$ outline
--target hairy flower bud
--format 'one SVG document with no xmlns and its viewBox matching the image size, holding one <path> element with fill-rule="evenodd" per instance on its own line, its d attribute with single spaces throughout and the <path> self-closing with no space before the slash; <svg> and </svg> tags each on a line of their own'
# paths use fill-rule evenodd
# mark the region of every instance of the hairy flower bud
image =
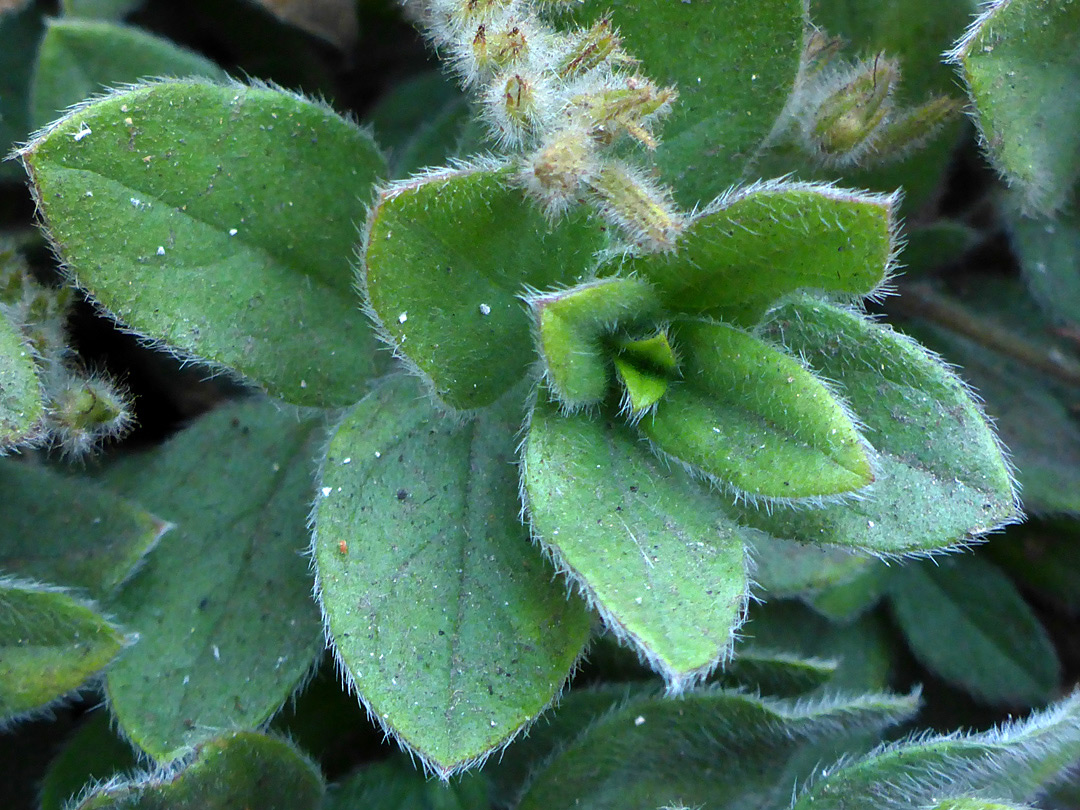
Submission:
<svg viewBox="0 0 1080 810">
<path fill-rule="evenodd" d="M 842 82 L 827 94 L 810 112 L 807 120 L 806 133 L 814 147 L 823 155 L 842 163 L 854 161 L 866 148 L 870 147 L 892 109 L 891 96 L 899 80 L 900 74 L 898 61 L 879 54 L 874 60 L 857 64 L 842 76 Z"/>
<path fill-rule="evenodd" d="M 676 239 L 684 227 L 683 219 L 675 210 L 666 192 L 645 179 L 639 173 L 620 163 L 611 162 L 604 165 L 588 182 L 602 212 L 625 231 L 642 249 L 651 252 L 669 251 L 674 248 Z"/>
</svg>

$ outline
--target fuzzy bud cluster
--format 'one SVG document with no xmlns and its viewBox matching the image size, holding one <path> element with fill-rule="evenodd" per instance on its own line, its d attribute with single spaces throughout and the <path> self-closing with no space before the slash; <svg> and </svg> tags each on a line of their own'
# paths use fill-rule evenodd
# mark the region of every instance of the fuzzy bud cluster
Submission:
<svg viewBox="0 0 1080 810">
<path fill-rule="evenodd" d="M 477 91 L 489 131 L 500 148 L 519 153 L 521 184 L 552 219 L 579 203 L 592 203 L 633 242 L 646 251 L 671 250 L 684 223 L 665 189 L 613 154 L 612 146 L 628 138 L 652 151 L 658 144 L 654 125 L 668 113 L 678 94 L 673 87 L 661 87 L 638 72 L 636 60 L 623 48 L 621 38 L 609 19 L 601 18 L 589 26 L 563 31 L 544 19 L 574 0 L 413 0 L 406 7 L 448 59 L 464 85 Z"/>
<path fill-rule="evenodd" d="M 133 422 L 126 391 L 106 376 L 88 371 L 80 365 L 67 343 L 66 326 L 73 300 L 72 289 L 65 287 L 55 288 L 39 283 L 21 257 L 12 249 L 0 245 L 0 317 L 5 317 L 17 327 L 32 351 L 46 406 L 44 433 L 67 455 L 82 456 L 96 448 L 106 439 L 120 436 L 129 429 Z"/>
<path fill-rule="evenodd" d="M 901 158 L 933 136 L 943 123 L 959 111 L 959 105 L 948 97 L 938 96 L 917 107 L 903 107 L 895 101 L 901 78 L 897 59 L 881 53 L 869 59 L 850 62 L 837 58 L 839 42 L 816 32 L 809 38 L 804 58 L 803 82 L 797 96 L 796 115 L 801 146 L 826 165 L 840 167 L 881 163 Z"/>
</svg>

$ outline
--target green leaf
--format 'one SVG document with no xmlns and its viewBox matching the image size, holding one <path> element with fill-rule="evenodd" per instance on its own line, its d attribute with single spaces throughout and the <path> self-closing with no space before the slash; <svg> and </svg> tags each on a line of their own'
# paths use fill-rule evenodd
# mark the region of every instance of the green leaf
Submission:
<svg viewBox="0 0 1080 810">
<path fill-rule="evenodd" d="M 388 152 L 389 176 L 395 178 L 405 177 L 426 167 L 441 166 L 457 153 L 459 141 L 473 116 L 466 97 L 442 72 L 432 71 L 404 81 L 384 94 L 368 115 L 367 120 L 373 127 L 376 139 Z"/>
<path fill-rule="evenodd" d="M 917 706 L 917 698 L 873 694 L 849 700 L 787 702 L 716 690 L 706 690 L 674 699 L 642 698 L 602 717 L 548 763 L 526 791 L 518 810 L 557 810 L 586 806 L 594 809 L 651 810 L 673 801 L 696 807 L 721 807 L 733 810 L 786 805 L 795 785 L 808 775 L 814 757 L 860 732 L 877 732 L 912 715 Z"/>
<path fill-rule="evenodd" d="M 1074 80 L 1080 69 L 1080 6 L 1072 2 L 1053 2 L 1049 0 L 997 0 L 989 4 L 951 55 L 961 72 L 975 106 L 983 145 L 996 169 L 1023 193 L 1027 206 L 1047 214 L 1061 207 L 1071 194 L 1073 184 L 1080 176 L 1080 97 Z"/>
<path fill-rule="evenodd" d="M 43 12 L 37 3 L 30 3 L 22 10 L 0 14 L 0 153 L 5 153 L 19 141 L 26 139 L 33 129 L 30 119 L 30 88 L 34 62 L 38 44 L 43 33 Z M 16 163 L 8 161 L 0 161 L 0 181 L 10 181 L 18 179 L 21 174 Z"/>
<path fill-rule="evenodd" d="M 7 721 L 43 707 L 76 689 L 111 662 L 123 648 L 132 641 L 120 628 L 108 621 L 87 603 L 58 590 L 5 578 L 0 581 L 0 721 Z"/>
<path fill-rule="evenodd" d="M 607 238 L 601 226 L 583 211 L 550 225 L 539 208 L 513 187 L 511 170 L 474 167 L 425 176 L 397 185 L 382 193 L 369 221 L 362 282 L 373 310 L 392 344 L 429 380 L 437 398 L 452 409 L 467 410 L 489 405 L 521 379 L 534 358 L 529 319 L 520 299 L 527 289 L 544 289 L 581 282 L 591 269 L 594 253 L 604 246 Z"/>
<path fill-rule="evenodd" d="M 0 490 L 5 493 L 6 512 L 0 547 L 0 568 L 24 578 L 84 589 L 94 598 L 104 598 L 126 579 L 171 525 L 87 479 L 70 478 L 31 464 L 2 459 L 0 463 Z"/>
<path fill-rule="evenodd" d="M 107 693 L 113 712 L 127 736 L 156 760 L 169 760 L 224 728 L 254 727 L 269 718 L 302 680 L 322 646 L 317 609 L 310 596 L 311 580 L 302 552 L 308 545 L 306 518 L 311 499 L 314 458 L 323 439 L 323 422 L 263 400 L 221 407 L 153 451 L 123 458 L 104 472 L 106 480 L 119 491 L 174 521 L 176 528 L 164 537 L 141 570 L 121 589 L 110 608 L 141 635 L 140 643 L 108 672 Z"/>
<path fill-rule="evenodd" d="M 39 47 L 31 94 L 32 117 L 35 125 L 42 126 L 58 117 L 61 111 L 111 86 L 135 82 L 146 77 L 189 77 L 198 76 L 220 81 L 227 79 L 226 73 L 204 57 L 139 29 L 108 22 L 63 18 L 48 20 L 45 36 Z"/>
<path fill-rule="evenodd" d="M 636 324 L 644 325 L 656 320 L 660 313 L 659 302 L 648 282 L 635 278 L 611 277 L 581 284 L 569 289 L 531 294 L 527 299 L 535 317 L 538 348 L 543 360 L 546 382 L 564 408 L 571 410 L 601 403 L 608 391 L 610 380 L 610 347 L 604 342 L 616 328 L 631 328 Z"/>
<path fill-rule="evenodd" d="M 719 682 L 726 686 L 737 688 L 741 687 L 761 695 L 796 698 L 815 691 L 829 683 L 838 668 L 834 661 L 815 658 L 806 658 L 790 653 L 756 649 L 752 646 L 741 646 L 734 659 L 725 665 L 724 671 L 719 674 Z"/>
<path fill-rule="evenodd" d="M 870 557 L 851 553 L 848 549 L 825 546 L 815 543 L 796 542 L 762 535 L 755 539 L 752 553 L 754 560 L 754 580 L 767 597 L 783 598 L 802 595 L 838 584 L 847 583 L 858 577 L 871 563 Z"/>
<path fill-rule="evenodd" d="M 908 295 L 913 316 L 936 310 L 931 324 L 921 319 L 904 328 L 963 368 L 963 373 L 984 399 L 1015 465 L 1026 511 L 1038 514 L 1080 513 L 1080 429 L 1072 409 L 1080 392 L 1080 375 L 1067 342 L 1054 339 L 1038 309 L 1017 280 L 985 278 L 967 288 L 963 299 L 938 293 L 922 284 Z"/>
<path fill-rule="evenodd" d="M 493 412 L 462 425 L 441 417 L 413 379 L 398 377 L 385 382 L 348 413 L 329 444 L 315 514 L 315 559 L 326 628 L 352 685 L 385 730 L 415 752 L 428 768 L 444 776 L 475 764 L 505 744 L 539 715 L 561 690 L 588 637 L 591 617 L 579 599 L 567 599 L 565 584 L 556 580 L 520 524 L 515 462 L 516 433 L 522 418 L 520 397 L 513 393 Z"/>
<path fill-rule="evenodd" d="M 45 409 L 33 351 L 19 330 L 4 313 L 0 311 L 0 453 L 4 453 L 16 446 L 34 443 L 40 439 Z"/>
<path fill-rule="evenodd" d="M 357 400 L 376 368 L 373 337 L 358 308 L 350 267 L 358 222 L 384 164 L 368 135 L 324 106 L 281 91 L 237 85 L 217 86 L 194 80 L 148 84 L 77 108 L 20 153 L 34 184 L 41 212 L 61 258 L 74 280 L 111 314 L 130 329 L 177 352 L 236 370 L 275 395 L 297 404 L 344 405 Z"/>
<path fill-rule="evenodd" d="M 1009 219 L 1013 238 L 1012 243 L 1018 255 L 1023 276 L 1032 295 L 1047 314 L 1055 321 L 1075 328 L 1080 327 L 1080 233 L 1080 212 L 1066 210 L 1052 220 L 1027 218 L 1014 213 Z"/>
<path fill-rule="evenodd" d="M 41 810 L 61 810 L 66 803 L 92 781 L 105 781 L 117 773 L 134 769 L 137 764 L 137 757 L 131 746 L 113 732 L 110 726 L 110 717 L 107 711 L 94 711 L 69 738 L 60 752 L 50 764 L 41 785 Z"/>
<path fill-rule="evenodd" d="M 972 554 L 926 563 L 904 565 L 894 574 L 889 592 L 894 618 L 916 658 L 937 675 L 987 703 L 1011 706 L 1027 706 L 1045 703 L 1056 688 L 1061 672 L 1054 646 L 1041 623 L 1008 577 L 993 565 Z"/>
<path fill-rule="evenodd" d="M 932 810 L 1030 810 L 1026 807 L 1021 807 L 1017 805 L 982 799 L 964 797 L 960 798 L 948 799 L 937 804 Z"/>
<path fill-rule="evenodd" d="M 816 611 L 835 623 L 849 623 L 878 604 L 885 592 L 891 576 L 890 570 L 879 560 L 870 560 L 867 565 L 853 578 L 847 581 L 834 584 L 813 593 L 805 594 L 802 599 Z"/>
<path fill-rule="evenodd" d="M 681 690 L 708 674 L 729 650 L 742 615 L 748 589 L 744 545 L 756 536 L 724 515 L 723 502 L 704 491 L 682 470 L 670 470 L 638 441 L 632 430 L 614 421 L 582 415 L 562 416 L 542 395 L 532 415 L 524 456 L 523 478 L 530 524 L 545 549 L 600 613 L 608 627 L 663 676 L 673 691 Z"/>
<path fill-rule="evenodd" d="M 233 732 L 200 745 L 191 761 L 174 770 L 150 773 L 125 781 L 108 783 L 93 791 L 71 806 L 71 810 L 184 810 L 194 807 L 203 810 L 235 810 L 239 807 L 266 810 L 318 810 L 321 806 L 324 790 L 323 778 L 317 768 L 287 742 L 252 732 Z"/>
<path fill-rule="evenodd" d="M 1074 615 L 1080 611 L 1080 523 L 1072 519 L 1062 518 L 1049 521 L 1033 521 L 1012 530 L 1009 536 L 987 546 L 987 554 L 1026 588 L 1038 592 L 1040 596 L 1059 606 L 1066 612 Z"/>
<path fill-rule="evenodd" d="M 720 198 L 691 221 L 674 252 L 613 259 L 599 271 L 602 276 L 616 269 L 634 273 L 652 282 L 666 308 L 678 312 L 713 316 L 736 325 L 752 327 L 779 298 L 799 289 L 823 290 L 854 300 L 872 294 L 886 281 L 896 250 L 895 197 L 840 190 L 826 185 L 775 182 L 753 185 Z"/>
<path fill-rule="evenodd" d="M 775 510 L 772 514 L 747 508 L 744 519 L 778 537 L 853 547 L 881 555 L 899 554 L 946 547 L 979 536 L 1017 518 L 1016 497 L 1006 461 L 985 417 L 962 382 L 943 363 L 913 341 L 859 315 L 812 299 L 789 303 L 772 313 L 761 333 L 804 357 L 811 367 L 831 381 L 861 421 L 877 453 L 877 480 L 861 500 L 808 511 Z"/>
<path fill-rule="evenodd" d="M 642 419 L 641 430 L 660 450 L 710 478 L 751 499 L 793 500 L 837 495 L 861 489 L 875 480 L 868 452 L 844 406 L 808 368 L 794 358 L 747 333 L 724 324 L 702 320 L 680 319 L 672 324 L 672 341 L 681 358 L 682 383 L 673 385 L 651 414 Z"/>
<path fill-rule="evenodd" d="M 1080 758 L 1080 696 L 1075 695 L 1022 721 L 1009 723 L 981 734 L 920 738 L 888 745 L 847 766 L 831 770 L 811 785 L 793 805 L 793 810 L 838 810 L 855 807 L 919 807 L 935 804 L 944 794 L 984 796 L 1000 801 L 1025 801 L 1035 796 L 1043 786 L 1057 779 Z"/>
<path fill-rule="evenodd" d="M 64 15 L 70 17 L 75 17 L 109 19 L 120 19 L 143 4 L 143 0 L 62 0 L 61 5 Z"/>
<path fill-rule="evenodd" d="M 399 755 L 386 760 L 366 765 L 331 790 L 322 810 L 479 810 L 490 806 L 486 776 L 470 774 L 449 783 L 426 779 L 422 771 L 417 770 L 409 758 Z"/>
<path fill-rule="evenodd" d="M 676 3 L 669 0 L 589 0 L 583 14 L 593 18 L 608 11 L 624 39 L 627 51 L 641 60 L 643 72 L 660 84 L 676 84 L 680 97 L 664 124 L 655 159 L 663 177 L 675 185 L 676 199 L 686 208 L 711 199 L 744 176 L 758 146 L 767 138 L 788 101 L 799 71 L 803 41 L 805 9 L 802 0 L 727 0 L 723 3 Z"/>
</svg>

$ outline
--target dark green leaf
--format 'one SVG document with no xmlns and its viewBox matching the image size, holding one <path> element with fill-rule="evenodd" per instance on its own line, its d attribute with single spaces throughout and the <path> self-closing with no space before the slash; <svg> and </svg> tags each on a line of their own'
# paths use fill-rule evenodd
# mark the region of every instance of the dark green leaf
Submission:
<svg viewBox="0 0 1080 810">
<path fill-rule="evenodd" d="M 972 554 L 925 563 L 903 565 L 893 576 L 889 593 L 893 614 L 914 655 L 931 671 L 983 701 L 1013 706 L 1042 704 L 1050 697 L 1060 678 L 1060 668 L 1053 644 L 1038 619 L 1009 579 L 991 564 Z"/>
<path fill-rule="evenodd" d="M 4 493 L 7 510 L 0 546 L 0 568 L 24 578 L 85 589 L 95 598 L 105 598 L 128 576 L 170 527 L 168 523 L 86 479 L 69 478 L 33 464 L 4 460 L 0 462 L 0 488 Z"/>
<path fill-rule="evenodd" d="M 211 740 L 200 745 L 191 761 L 180 768 L 162 773 L 150 773 L 125 781 L 109 783 L 93 791 L 72 806 L 71 810 L 236 810 L 242 808 L 265 810 L 319 810 L 323 798 L 324 786 L 321 774 L 306 758 L 286 742 L 252 732 L 235 732 Z"/>
<path fill-rule="evenodd" d="M 1052 220 L 1029 218 L 1014 214 L 1011 218 L 1013 243 L 1019 258 L 1024 279 L 1035 299 L 1052 320 L 1076 328 L 1080 327 L 1080 213 L 1067 210 Z"/>
<path fill-rule="evenodd" d="M 174 521 L 176 528 L 165 536 L 142 569 L 120 591 L 111 608 L 142 636 L 138 645 L 108 672 L 107 691 L 113 711 L 128 738 L 156 759 L 167 761 L 225 728 L 258 726 L 277 710 L 308 671 L 322 643 L 307 563 L 302 554 L 309 542 L 305 522 L 312 496 L 314 459 L 323 437 L 322 419 L 302 417 L 294 410 L 262 400 L 220 408 L 203 418 L 158 449 L 122 459 L 106 471 L 106 479 L 115 489 Z"/>
<path fill-rule="evenodd" d="M 983 144 L 992 162 L 1010 184 L 1018 186 L 1029 207 L 1048 213 L 1064 205 L 1080 172 L 1080 98 L 1075 81 L 1080 68 L 1080 4 L 1045 0 L 998 0 L 988 5 L 953 53 L 974 102 Z"/>
<path fill-rule="evenodd" d="M 654 155 L 664 177 L 675 185 L 677 200 L 687 208 L 713 198 L 742 177 L 759 146 L 771 132 L 794 87 L 802 52 L 805 10 L 803 0 L 727 0 L 723 3 L 678 3 L 667 0 L 590 0 L 585 7 L 586 16 L 609 12 L 625 40 L 626 49 L 641 61 L 643 72 L 658 83 L 676 85 L 680 96 L 663 128 L 661 144 Z"/>
<path fill-rule="evenodd" d="M 1007 463 L 984 415 L 962 382 L 943 363 L 913 341 L 859 315 L 810 299 L 787 304 L 773 312 L 762 333 L 805 357 L 810 366 L 833 383 L 865 427 L 865 435 L 876 451 L 879 468 L 876 482 L 861 500 L 810 511 L 775 510 L 772 514 L 747 511 L 745 519 L 777 536 L 847 546 L 887 555 L 946 547 L 985 533 L 1017 518 L 1016 498 Z"/>
<path fill-rule="evenodd" d="M 834 585 L 846 583 L 858 577 L 871 563 L 870 559 L 841 548 L 775 538 L 763 535 L 755 539 L 752 551 L 754 562 L 754 580 L 767 597 L 781 598 L 801 595 Z"/>
<path fill-rule="evenodd" d="M 73 17 L 112 19 L 120 19 L 143 4 L 143 0 L 62 0 L 61 5 L 65 16 Z"/>
<path fill-rule="evenodd" d="M 125 326 L 178 352 L 236 370 L 279 397 L 298 404 L 345 405 L 359 398 L 376 366 L 373 340 L 352 287 L 351 264 L 359 219 L 384 164 L 368 135 L 324 106 L 281 91 L 237 85 L 217 86 L 194 80 L 149 84 L 104 98 L 74 111 L 21 152 L 52 238 L 73 279 Z"/>
<path fill-rule="evenodd" d="M 6 721 L 40 708 L 76 689 L 111 662 L 130 641 L 121 629 L 109 622 L 91 606 L 59 590 L 3 579 L 0 583 L 0 721 Z"/>
<path fill-rule="evenodd" d="M 489 807 L 487 779 L 482 775 L 470 774 L 448 783 L 427 779 L 422 771 L 418 770 L 407 757 L 399 755 L 390 759 L 364 766 L 331 791 L 322 810 L 478 810 Z"/>
<path fill-rule="evenodd" d="M 542 770 L 526 791 L 519 810 L 556 810 L 586 806 L 594 809 L 652 810 L 675 801 L 685 806 L 714 807 L 737 810 L 786 805 L 794 788 L 808 773 L 807 754 L 817 757 L 859 732 L 877 732 L 911 715 L 917 706 L 916 698 L 873 694 L 847 701 L 842 700 L 786 702 L 730 692 L 706 690 L 675 699 L 649 698 L 636 700 L 596 721 Z"/>
<path fill-rule="evenodd" d="M 694 219 L 680 238 L 677 251 L 610 260 L 600 271 L 601 275 L 616 269 L 635 273 L 652 282 L 665 307 L 676 312 L 707 315 L 747 327 L 755 325 L 767 309 L 783 296 L 802 288 L 826 291 L 854 300 L 873 293 L 885 282 L 896 250 L 895 196 L 871 195 L 820 185 L 775 182 L 755 185 L 721 198 Z"/>
<path fill-rule="evenodd" d="M 925 737 L 890 745 L 844 767 L 825 773 L 794 803 L 793 810 L 839 810 L 855 807 L 918 807 L 931 805 L 945 795 L 985 796 L 1000 801 L 1024 801 L 1034 797 L 1043 786 L 1061 776 L 1080 756 L 1080 698 L 1076 694 L 1045 711 L 984 733 L 965 736 Z"/>
<path fill-rule="evenodd" d="M 520 524 L 515 460 L 516 434 L 523 416 L 521 398 L 512 393 L 495 411 L 462 425 L 442 417 L 411 378 L 391 378 L 350 411 L 333 436 L 325 461 L 316 512 L 315 558 L 326 627 L 348 678 L 381 726 L 416 753 L 427 766 L 443 776 L 474 764 L 505 744 L 539 715 L 561 690 L 588 637 L 591 617 L 579 599 L 570 598 Z"/>
<path fill-rule="evenodd" d="M 543 289 L 580 282 L 591 269 L 594 253 L 605 245 L 606 235 L 598 223 L 582 212 L 552 226 L 521 190 L 512 187 L 510 169 L 473 168 L 448 171 L 398 184 L 382 194 L 370 219 L 365 254 L 364 283 L 372 308 L 392 342 L 430 381 L 436 396 L 452 409 L 468 410 L 490 404 L 520 380 L 535 357 L 527 314 L 520 298 L 529 289 Z"/>
<path fill-rule="evenodd" d="M 30 118 L 30 89 L 36 51 L 44 28 L 42 11 L 37 3 L 28 3 L 23 10 L 0 14 L 0 153 L 4 154 L 19 141 L 28 138 L 33 128 Z M 22 175 L 15 162 L 0 160 L 0 181 L 16 180 Z"/>
<path fill-rule="evenodd" d="M 19 330 L 4 313 L 0 312 L 0 454 L 16 446 L 32 443 L 40 439 L 45 407 L 33 351 Z"/>
<path fill-rule="evenodd" d="M 672 324 L 672 342 L 681 359 L 681 381 L 672 385 L 653 411 L 640 422 L 640 429 L 661 451 L 752 500 L 758 497 L 782 501 L 838 495 L 861 489 L 875 480 L 871 457 L 844 405 L 836 398 L 819 378 L 799 361 L 750 334 L 721 323 L 680 318 Z"/>
<path fill-rule="evenodd" d="M 525 450 L 523 478 L 529 516 L 535 535 L 618 637 L 630 645 L 677 691 L 709 673 L 729 650 L 744 607 L 748 587 L 744 545 L 758 534 L 733 522 L 723 511 L 723 501 L 698 487 L 684 471 L 670 470 L 640 442 L 630 429 L 614 421 L 582 415 L 563 416 L 541 395 L 532 416 Z"/>
<path fill-rule="evenodd" d="M 61 810 L 66 803 L 92 781 L 106 781 L 115 774 L 134 769 L 137 764 L 137 757 L 131 746 L 113 732 L 108 711 L 101 710 L 91 714 L 67 741 L 64 747 L 51 763 L 41 785 L 41 795 L 40 810 Z"/>
<path fill-rule="evenodd" d="M 1042 596 L 1060 605 L 1069 613 L 1080 613 L 1080 525 L 1075 520 L 1062 518 L 1050 521 L 1034 521 L 1010 531 L 1008 535 L 988 545 L 987 554 L 1026 587 L 1036 591 Z"/>
<path fill-rule="evenodd" d="M 111 86 L 134 82 L 149 77 L 175 76 L 179 77 L 198 76 L 224 81 L 227 75 L 210 60 L 136 28 L 105 22 L 65 18 L 50 20 L 39 48 L 32 89 L 32 115 L 35 126 L 42 126 L 58 117 L 63 110 Z"/>
</svg>

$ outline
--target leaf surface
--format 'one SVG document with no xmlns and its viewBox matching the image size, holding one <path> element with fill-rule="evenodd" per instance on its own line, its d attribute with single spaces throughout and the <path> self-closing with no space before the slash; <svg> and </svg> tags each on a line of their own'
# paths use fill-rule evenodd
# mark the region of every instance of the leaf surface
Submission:
<svg viewBox="0 0 1080 810">
<path fill-rule="evenodd" d="M 1010 706 L 1030 706 L 1047 702 L 1062 675 L 1054 647 L 1041 622 L 1006 575 L 979 556 L 966 555 L 925 563 L 908 563 L 894 573 L 889 592 L 893 615 L 915 657 L 936 674 L 987 703 Z"/>
<path fill-rule="evenodd" d="M 883 284 L 896 250 L 895 197 L 846 191 L 823 185 L 775 182 L 752 186 L 723 197 L 691 221 L 674 252 L 643 255 L 627 259 L 612 259 L 598 272 L 602 275 L 615 269 L 636 274 L 652 283 L 667 310 L 714 317 L 735 325 L 752 327 L 776 300 L 798 289 L 816 289 L 855 299 L 871 294 Z"/>
<path fill-rule="evenodd" d="M 105 478 L 116 490 L 170 518 L 177 527 L 164 537 L 141 570 L 119 592 L 110 607 L 141 636 L 139 644 L 108 672 L 107 693 L 114 714 L 128 737 L 156 760 L 169 760 L 226 728 L 252 728 L 272 716 L 304 677 L 322 645 L 317 608 L 310 595 L 311 579 L 303 552 L 308 544 L 306 517 L 312 497 L 314 460 L 323 437 L 323 421 L 263 400 L 225 406 L 204 417 L 159 448 L 122 459 L 105 471 Z"/>
<path fill-rule="evenodd" d="M 92 713 L 66 741 L 63 748 L 52 761 L 41 784 L 41 810 L 60 810 L 89 783 L 94 780 L 105 781 L 117 773 L 135 768 L 138 761 L 133 748 L 112 730 L 110 717 L 107 711 L 100 710 Z"/>
<path fill-rule="evenodd" d="M 748 587 L 744 544 L 758 534 L 737 524 L 724 513 L 722 501 L 702 489 L 681 470 L 669 469 L 626 427 L 613 420 L 585 415 L 562 416 L 542 395 L 532 415 L 524 456 L 523 478 L 529 516 L 534 533 L 560 569 L 564 570 L 617 636 L 632 647 L 677 691 L 706 675 L 729 650 L 742 615 Z"/>
<path fill-rule="evenodd" d="M 40 382 L 32 350 L 20 331 L 5 314 L 0 313 L 0 454 L 15 446 L 32 442 L 40 437 L 42 420 L 45 414 Z"/>
<path fill-rule="evenodd" d="M 318 810 L 321 806 L 324 790 L 322 775 L 312 763 L 286 742 L 254 732 L 234 732 L 213 739 L 200 745 L 191 761 L 176 770 L 163 774 L 148 774 L 129 780 L 107 784 L 93 791 L 71 806 L 72 810 L 188 810 L 195 807 L 204 810 L 235 810 L 239 808 L 258 808 L 262 810 Z"/>
<path fill-rule="evenodd" d="M 237 85 L 221 86 L 190 80 L 148 84 L 98 100 L 71 113 L 21 152 L 53 241 L 72 278 L 124 326 L 177 352 L 235 370 L 274 395 L 298 404 L 328 406 L 351 404 L 361 395 L 377 367 L 373 335 L 358 308 L 350 271 L 356 230 L 384 163 L 369 135 L 323 106 L 281 91 Z"/>
<path fill-rule="evenodd" d="M 918 703 L 914 698 L 872 694 L 851 700 L 787 702 L 716 690 L 706 690 L 675 699 L 641 698 L 603 716 L 549 762 L 526 790 L 519 810 L 555 810 L 585 806 L 596 809 L 651 810 L 676 802 L 685 806 L 722 807 L 731 810 L 777 806 L 788 802 L 793 788 L 813 767 L 806 754 L 815 755 L 859 732 L 877 732 L 912 715 Z"/>
<path fill-rule="evenodd" d="M 1080 70 L 1080 4 L 1048 0 L 996 0 L 990 4 L 957 47 L 954 56 L 974 103 L 984 147 L 993 164 L 1009 183 L 1018 186 L 1030 207 L 1047 214 L 1061 207 L 1071 193 L 1073 184 L 1080 176 L 1080 94 L 1076 94 L 1075 79 Z"/>
<path fill-rule="evenodd" d="M 870 455 L 845 407 L 814 373 L 793 357 L 749 334 L 716 321 L 681 319 L 672 324 L 672 342 L 681 359 L 681 382 L 672 385 L 653 411 L 640 422 L 641 431 L 663 452 L 747 497 L 791 500 L 841 494 L 864 488 L 875 479 Z"/>
<path fill-rule="evenodd" d="M 0 581 L 0 720 L 9 720 L 44 706 L 76 689 L 107 666 L 131 640 L 121 629 L 107 620 L 88 604 L 60 591 L 5 579 Z"/>
<path fill-rule="evenodd" d="M 805 357 L 812 368 L 831 381 L 865 427 L 867 439 L 875 446 L 879 466 L 877 480 L 862 500 L 808 511 L 775 510 L 771 515 L 747 508 L 745 519 L 779 537 L 853 547 L 877 554 L 898 554 L 945 547 L 985 533 L 1017 518 L 1016 497 L 1009 469 L 987 420 L 961 381 L 943 363 L 912 340 L 856 314 L 812 299 L 789 303 L 773 313 L 761 332 Z"/>
<path fill-rule="evenodd" d="M 529 317 L 520 298 L 529 290 L 579 283 L 591 270 L 594 253 L 606 244 L 606 235 L 598 223 L 582 210 L 550 226 L 540 209 L 510 184 L 510 169 L 495 170 L 463 169 L 409 181 L 382 193 L 368 223 L 364 284 L 372 307 L 392 343 L 428 378 L 437 397 L 452 409 L 467 410 L 489 405 L 521 379 L 534 358 Z"/>
<path fill-rule="evenodd" d="M 315 559 L 327 633 L 350 680 L 366 706 L 386 730 L 419 755 L 427 767 L 443 775 L 466 768 L 507 743 L 559 694 L 587 639 L 592 619 L 581 600 L 570 598 L 520 524 L 515 459 L 516 435 L 521 419 L 521 399 L 511 395 L 493 411 L 463 425 L 442 417 L 412 378 L 390 378 L 348 413 L 332 438 L 324 465 L 316 513 Z"/>
<path fill-rule="evenodd" d="M 0 545 L 0 568 L 21 578 L 84 589 L 94 598 L 105 598 L 127 577 L 171 526 L 136 504 L 121 498 L 85 478 L 70 478 L 28 463 L 0 459 L 0 486 L 8 508 Z"/>
<path fill-rule="evenodd" d="M 398 755 L 389 759 L 367 764 L 346 779 L 330 793 L 322 810 L 478 810 L 489 807 L 487 780 L 483 774 L 471 774 L 448 783 L 429 779 L 406 756 Z"/>
</svg>

